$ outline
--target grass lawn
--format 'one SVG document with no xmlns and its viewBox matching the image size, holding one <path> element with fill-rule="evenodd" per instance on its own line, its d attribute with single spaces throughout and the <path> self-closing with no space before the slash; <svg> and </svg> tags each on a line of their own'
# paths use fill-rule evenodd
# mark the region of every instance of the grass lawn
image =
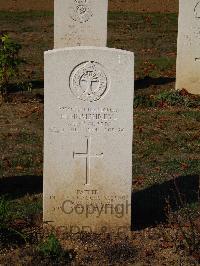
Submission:
<svg viewBox="0 0 200 266">
<path fill-rule="evenodd" d="M 200 246 L 200 221 L 198 197 L 197 193 L 199 184 L 200 164 L 200 98 L 183 93 L 170 92 L 174 89 L 175 75 L 177 27 L 177 14 L 118 12 L 110 12 L 108 26 L 108 46 L 133 51 L 136 57 L 135 72 L 136 76 L 135 89 L 133 158 L 133 231 L 128 238 L 115 238 L 111 236 L 79 235 L 58 236 L 61 244 L 68 251 L 61 256 L 44 256 L 44 248 L 40 247 L 42 240 L 47 238 L 48 233 L 42 229 L 42 195 L 43 137 L 43 52 L 53 48 L 53 12 L 0 12 L 0 19 L 1 31 L 7 31 L 11 37 L 19 42 L 22 46 L 21 56 L 27 61 L 20 70 L 26 80 L 32 82 L 32 92 L 25 92 L 17 91 L 9 95 L 9 102 L 0 105 L 0 149 L 1 153 L 0 170 L 0 192 L 7 200 L 0 200 L 0 240 L 0 264 L 21 265 L 57 265 L 59 257 L 59 265 L 65 265 L 70 262 L 74 265 L 96 265 L 100 264 L 109 265 L 126 264 L 137 265 L 197 265 L 200 260 L 200 250 L 195 246 Z M 51 236 L 46 245 L 60 247 L 55 239 Z M 191 217 L 195 223 L 195 228 L 199 228 L 194 233 Z M 184 205 L 180 198 L 179 193 L 183 194 Z M 169 205 L 166 203 L 170 196 L 171 201 Z M 184 235 L 182 228 L 187 231 Z M 26 242 L 20 235 L 25 236 Z M 166 213 L 170 214 L 167 220 Z M 181 217 L 180 222 L 176 217 Z"/>
</svg>

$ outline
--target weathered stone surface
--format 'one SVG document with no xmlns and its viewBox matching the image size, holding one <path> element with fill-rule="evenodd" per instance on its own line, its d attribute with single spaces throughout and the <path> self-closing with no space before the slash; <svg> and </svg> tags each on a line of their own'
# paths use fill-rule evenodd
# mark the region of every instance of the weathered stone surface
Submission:
<svg viewBox="0 0 200 266">
<path fill-rule="evenodd" d="M 179 16 L 178 39 L 177 63 L 176 84 L 176 89 L 186 89 L 190 92 L 196 94 L 200 94 L 200 0 L 180 0 Z"/>
<path fill-rule="evenodd" d="M 44 153 L 44 220 L 55 226 L 64 226 L 71 232 L 85 231 L 94 232 L 129 229 L 131 222 L 131 197 L 132 175 L 132 149 L 133 115 L 134 73 L 134 53 L 108 48 L 83 47 L 79 48 L 66 48 L 45 52 L 45 130 Z"/>
<path fill-rule="evenodd" d="M 98 46 L 102 47 L 106 46 L 107 38 L 107 20 L 108 0 L 55 0 L 54 5 L 54 47 L 59 48 L 79 46 Z"/>
</svg>

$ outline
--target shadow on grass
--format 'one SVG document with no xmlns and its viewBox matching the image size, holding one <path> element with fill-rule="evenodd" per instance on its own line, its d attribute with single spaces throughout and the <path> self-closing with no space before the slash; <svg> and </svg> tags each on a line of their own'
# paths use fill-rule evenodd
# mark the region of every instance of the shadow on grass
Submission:
<svg viewBox="0 0 200 266">
<path fill-rule="evenodd" d="M 188 176 L 182 176 L 178 177 L 174 180 L 168 181 L 162 184 L 155 185 L 151 187 L 138 192 L 133 192 L 132 199 L 132 230 L 140 230 L 151 226 L 155 226 L 160 223 L 166 221 L 166 211 L 165 213 L 166 201 L 169 199 L 172 210 L 178 210 L 181 206 L 178 195 L 176 191 L 176 187 L 177 187 L 185 203 L 194 203 L 198 201 L 199 183 L 200 175 L 190 175 Z M 6 195 L 13 199 L 29 194 L 42 193 L 43 181 L 42 176 L 15 176 L 11 177 L 6 177 L 0 180 L 0 196 Z"/>
<path fill-rule="evenodd" d="M 141 191 L 133 193 L 132 198 L 132 230 L 140 230 L 151 226 L 155 226 L 160 223 L 166 221 L 166 213 L 165 209 L 166 205 L 166 200 L 169 200 L 171 207 L 173 211 L 180 209 L 181 204 L 178 197 L 177 188 L 184 202 L 189 204 L 193 203 L 198 202 L 199 198 L 198 196 L 199 192 L 199 183 L 200 175 L 189 175 L 187 176 L 182 176 L 178 177 L 174 180 L 171 180 L 162 184 L 154 185 L 151 187 Z"/>
<path fill-rule="evenodd" d="M 32 88 L 32 90 L 37 89 L 43 89 L 44 87 L 44 81 L 43 79 L 41 80 L 34 80 L 26 81 L 25 83 L 26 85 L 26 82 L 31 84 L 32 86 L 31 90 Z M 23 88 L 22 85 L 15 83 L 11 84 L 10 83 L 8 90 L 11 93 L 23 92 Z M 27 90 L 25 89 L 24 89 L 25 92 Z"/>
<path fill-rule="evenodd" d="M 170 83 L 175 81 L 175 78 L 165 77 L 152 78 L 152 77 L 147 76 L 141 79 L 136 80 L 135 83 L 135 89 L 137 90 L 147 88 L 151 86 L 152 85 L 162 85 Z"/>
<path fill-rule="evenodd" d="M 34 80 L 29 82 L 32 84 L 33 89 L 36 88 L 38 88 L 43 89 L 44 87 L 44 80 Z"/>
<path fill-rule="evenodd" d="M 24 196 L 24 195 L 29 194 L 31 195 L 37 193 L 42 193 L 43 181 L 43 180 L 42 176 L 14 176 L 12 177 L 5 177 L 1 179 L 0 180 L 0 196 L 4 196 L 5 195 L 12 199 Z"/>
</svg>

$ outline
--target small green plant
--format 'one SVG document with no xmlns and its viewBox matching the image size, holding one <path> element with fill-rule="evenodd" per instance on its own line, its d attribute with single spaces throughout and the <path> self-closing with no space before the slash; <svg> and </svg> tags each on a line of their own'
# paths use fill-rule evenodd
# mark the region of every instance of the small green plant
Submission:
<svg viewBox="0 0 200 266">
<path fill-rule="evenodd" d="M 62 253 L 63 255 L 63 250 L 61 246 L 59 241 L 54 234 L 51 234 L 44 242 L 39 245 L 38 250 L 41 255 L 45 257 L 60 257 Z"/>
<path fill-rule="evenodd" d="M 134 102 L 134 106 L 135 108 L 140 107 L 163 107 L 172 106 L 189 107 L 196 108 L 200 107 L 200 97 L 195 95 L 190 94 L 185 90 L 177 91 L 179 90 L 172 90 L 170 91 L 164 91 L 158 94 L 152 95 L 139 95 L 135 97 Z"/>
<path fill-rule="evenodd" d="M 21 49 L 21 45 L 13 41 L 8 35 L 4 33 L 0 33 L 0 93 L 3 99 L 4 100 L 5 100 L 9 88 L 9 84 L 12 78 L 17 78 L 19 75 L 19 67 L 23 61 L 19 56 L 19 53 Z"/>
<path fill-rule="evenodd" d="M 184 97 L 180 94 L 178 90 L 177 91 L 173 90 L 171 91 L 167 91 L 161 92 L 158 96 L 157 94 L 156 100 L 159 102 L 163 102 L 170 106 L 180 105 L 184 105 L 185 101 Z"/>
<path fill-rule="evenodd" d="M 51 233 L 47 239 L 45 241 L 38 245 L 38 246 L 37 250 L 43 259 L 47 258 L 55 261 L 64 262 L 68 262 L 72 260 L 74 258 L 75 254 L 73 250 L 67 250 L 67 251 L 63 249 L 59 241 L 56 236 L 52 233 Z"/>
</svg>

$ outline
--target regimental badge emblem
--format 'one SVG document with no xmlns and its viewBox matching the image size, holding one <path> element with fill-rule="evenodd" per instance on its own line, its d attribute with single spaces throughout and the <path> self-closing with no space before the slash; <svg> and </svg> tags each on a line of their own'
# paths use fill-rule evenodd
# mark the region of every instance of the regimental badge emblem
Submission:
<svg viewBox="0 0 200 266">
<path fill-rule="evenodd" d="M 75 67 L 71 73 L 70 78 L 70 88 L 73 94 L 79 99 L 85 101 L 94 102 L 99 100 L 105 95 L 108 90 L 109 84 L 109 79 L 104 67 L 100 64 L 96 62 L 92 61 L 88 61 L 82 63 Z"/>
<path fill-rule="evenodd" d="M 89 0 L 74 0 L 74 7 L 72 9 L 71 17 L 73 20 L 78 22 L 81 23 L 87 22 L 93 15 L 93 14 L 89 6 L 88 1 Z"/>
</svg>

